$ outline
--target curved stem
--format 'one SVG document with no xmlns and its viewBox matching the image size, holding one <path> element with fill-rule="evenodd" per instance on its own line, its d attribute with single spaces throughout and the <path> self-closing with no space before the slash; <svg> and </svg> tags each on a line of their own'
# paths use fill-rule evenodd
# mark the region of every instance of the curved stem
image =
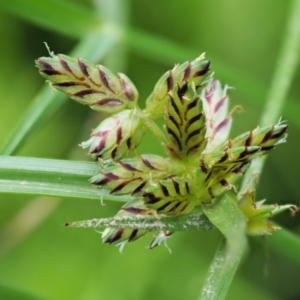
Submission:
<svg viewBox="0 0 300 300">
<path fill-rule="evenodd" d="M 283 35 L 284 38 L 278 57 L 273 78 L 271 84 L 267 97 L 266 103 L 260 123 L 261 127 L 269 125 L 278 122 L 282 112 L 288 92 L 297 69 L 300 57 L 299 53 L 300 51 L 300 1 L 295 0 L 291 2 L 290 13 L 285 31 Z M 264 157 L 254 161 L 244 177 L 243 186 L 249 181 L 253 174 L 260 174 L 262 170 L 265 161 Z"/>
<path fill-rule="evenodd" d="M 247 243 L 245 230 L 246 224 L 245 218 L 238 206 L 236 197 L 229 193 L 222 196 L 216 203 L 208 205 L 203 205 L 204 212 L 209 219 L 222 233 L 227 240 L 223 239 L 216 253 L 210 268 L 204 285 L 199 300 L 220 300 L 225 299 L 227 293 L 233 278 L 246 249 Z"/>
</svg>

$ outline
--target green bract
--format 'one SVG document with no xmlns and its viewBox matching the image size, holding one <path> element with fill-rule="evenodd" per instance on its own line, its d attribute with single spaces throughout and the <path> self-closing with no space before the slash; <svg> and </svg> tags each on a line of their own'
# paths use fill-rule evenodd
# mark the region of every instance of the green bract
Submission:
<svg viewBox="0 0 300 300">
<path fill-rule="evenodd" d="M 164 216 L 177 216 L 193 212 L 195 208 L 202 210 L 212 222 L 224 233 L 227 229 L 222 223 L 226 216 L 219 217 L 219 212 L 212 207 L 216 201 L 225 201 L 223 196 L 230 191 L 233 196 L 227 197 L 226 201 L 238 209 L 242 219 L 246 218 L 248 234 L 267 234 L 277 229 L 266 220 L 273 214 L 293 206 L 287 205 L 280 208 L 255 202 L 254 189 L 249 186 L 238 194 L 237 181 L 245 174 L 252 160 L 265 154 L 279 144 L 285 142 L 288 125 L 282 122 L 262 128 L 257 128 L 232 139 L 228 138 L 232 120 L 231 114 L 228 114 L 228 106 L 227 85 L 223 89 L 220 82 L 213 78 L 209 68 L 210 64 L 201 54 L 197 59 L 176 66 L 161 77 L 146 102 L 146 108 L 142 111 L 137 104 L 138 93 L 131 81 L 123 74 L 114 75 L 111 71 L 100 65 L 93 65 L 80 58 L 71 58 L 64 55 L 53 55 L 49 58 L 41 58 L 36 61 L 41 74 L 50 81 L 53 87 L 62 91 L 78 102 L 88 105 L 93 109 L 113 113 L 94 129 L 89 140 L 81 144 L 83 148 L 89 147 L 91 154 L 100 161 L 98 174 L 91 178 L 91 183 L 108 193 L 116 195 L 128 195 L 132 200 L 124 205 L 114 219 L 116 224 L 122 220 L 152 216 L 158 219 Z M 103 242 L 116 244 L 122 247 L 128 242 L 133 241 L 153 230 L 157 234 L 149 247 L 152 248 L 164 241 L 174 230 L 160 230 L 146 227 L 107 226 L 102 235 Z M 149 154 L 137 156 L 133 150 L 138 146 L 147 128 L 153 131 L 161 140 L 168 156 L 164 157 Z M 156 118 L 164 118 L 163 130 L 159 129 L 153 121 Z M 70 226 L 82 226 L 85 222 L 77 222 Z"/>
<path fill-rule="evenodd" d="M 247 233 L 251 235 L 266 235 L 272 233 L 280 228 L 273 224 L 270 220 L 271 217 L 283 211 L 288 209 L 295 213 L 298 209 L 297 206 L 288 204 L 279 206 L 280 205 L 268 205 L 264 204 L 265 200 L 257 201 L 255 196 L 257 179 L 255 176 L 250 179 L 248 183 L 243 190 L 240 191 L 238 198 L 239 199 L 238 204 L 247 219 Z"/>
</svg>

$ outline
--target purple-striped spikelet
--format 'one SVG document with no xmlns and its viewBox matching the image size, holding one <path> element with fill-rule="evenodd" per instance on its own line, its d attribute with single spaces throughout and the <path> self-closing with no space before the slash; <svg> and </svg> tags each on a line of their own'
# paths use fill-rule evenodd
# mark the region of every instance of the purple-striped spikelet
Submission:
<svg viewBox="0 0 300 300">
<path fill-rule="evenodd" d="M 116 161 L 135 149 L 140 142 L 145 132 L 146 128 L 142 119 L 137 113 L 137 109 L 126 109 L 107 118 L 98 125 L 93 131 L 89 140 L 82 143 L 81 145 L 84 149 L 89 147 L 89 153 L 98 158 L 105 160 L 111 158 Z"/>
<path fill-rule="evenodd" d="M 168 71 L 159 79 L 154 88 L 153 91 L 146 101 L 146 111 L 150 113 L 154 116 L 160 116 L 164 115 L 167 102 L 169 98 L 170 93 L 172 93 L 173 89 L 180 88 L 187 84 L 187 85 L 191 86 L 200 93 L 201 90 L 206 81 L 212 74 L 210 70 L 210 61 L 205 60 L 205 55 L 203 54 L 194 60 L 186 62 L 182 64 L 175 65 L 173 69 Z"/>
<path fill-rule="evenodd" d="M 127 108 L 131 108 L 135 107 L 138 97 L 138 92 L 134 85 L 128 77 L 123 74 L 119 73 L 115 75 L 108 69 L 101 65 L 94 65 L 80 58 L 72 58 L 62 54 L 46 57 L 42 57 L 36 60 L 36 64 L 39 69 L 40 74 L 50 81 L 53 87 L 67 94 L 69 97 L 82 104 L 89 105 L 92 109 L 109 113 L 115 113 Z"/>
</svg>

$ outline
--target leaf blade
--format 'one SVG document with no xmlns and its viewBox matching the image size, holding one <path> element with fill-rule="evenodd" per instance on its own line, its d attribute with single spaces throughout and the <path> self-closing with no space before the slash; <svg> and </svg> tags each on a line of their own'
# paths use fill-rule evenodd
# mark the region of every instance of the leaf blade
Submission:
<svg viewBox="0 0 300 300">
<path fill-rule="evenodd" d="M 202 230 L 211 230 L 215 229 L 215 228 L 203 213 L 190 213 L 190 214 L 174 216 L 162 216 L 159 220 L 155 216 L 147 215 L 141 215 L 137 218 L 138 217 L 117 217 L 98 219 L 70 222 L 65 225 L 69 227 L 92 228 L 108 228 L 106 227 L 115 228 L 127 228 L 141 230 L 158 231 L 162 230 L 179 231 Z"/>
<path fill-rule="evenodd" d="M 96 163 L 69 161 L 48 159 L 0 156 L 0 192 L 5 193 L 40 195 L 45 195 L 87 200 L 103 200 L 128 201 L 131 197 L 118 196 L 114 196 L 95 188 L 89 183 L 88 179 L 98 172 L 98 168 Z"/>
<path fill-rule="evenodd" d="M 8 3 L 7 1 L 0 1 L 0 8 L 29 21 L 35 24 L 46 28 L 72 37 L 79 38 L 84 35 L 85 35 L 92 29 L 100 24 L 100 20 L 97 15 L 92 10 L 80 5 L 76 5 L 76 3 L 69 3 L 64 1 L 54 0 L 42 0 L 44 1 L 28 0 L 24 1 L 20 0 L 12 0 Z"/>
</svg>

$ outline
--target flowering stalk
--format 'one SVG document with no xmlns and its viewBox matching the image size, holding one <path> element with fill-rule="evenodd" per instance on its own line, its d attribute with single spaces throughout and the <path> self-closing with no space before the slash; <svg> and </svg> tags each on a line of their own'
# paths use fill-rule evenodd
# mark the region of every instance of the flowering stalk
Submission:
<svg viewBox="0 0 300 300">
<path fill-rule="evenodd" d="M 49 58 L 41 58 L 36 61 L 41 74 L 51 82 L 52 87 L 61 90 L 78 102 L 89 105 L 93 109 L 114 114 L 102 121 L 92 133 L 91 138 L 81 144 L 85 148 L 90 147 L 90 153 L 99 160 L 99 173 L 90 179 L 91 183 L 112 195 L 129 195 L 133 200 L 124 205 L 113 220 L 114 227 L 110 221 L 67 223 L 70 227 L 90 225 L 95 226 L 106 224 L 107 227 L 102 234 L 103 242 L 119 245 L 122 249 L 127 242 L 133 241 L 150 232 L 157 233 L 149 248 L 153 248 L 163 242 L 178 228 L 139 227 L 139 220 L 149 218 L 161 220 L 166 216 L 179 219 L 181 215 L 193 213 L 196 208 L 202 210 L 216 227 L 227 236 L 226 225 L 226 216 L 220 216 L 220 210 L 209 208 L 217 205 L 228 193 L 235 194 L 234 208 L 246 221 L 245 230 L 251 234 L 266 234 L 272 231 L 267 220 L 271 214 L 293 207 L 289 205 L 277 208 L 254 203 L 254 189 L 248 188 L 238 193 L 237 181 L 245 174 L 253 159 L 264 155 L 276 146 L 284 142 L 287 135 L 287 125 L 283 122 L 250 131 L 228 140 L 232 117 L 228 112 L 228 86 L 222 87 L 220 82 L 213 78 L 210 69 L 210 62 L 202 55 L 192 61 L 177 65 L 160 78 L 146 102 L 146 107 L 143 111 L 137 106 L 138 93 L 132 82 L 123 74 L 116 75 L 101 65 L 93 65 L 80 58 L 72 58 L 62 55 L 53 55 Z M 127 157 L 139 144 L 147 128 L 151 130 L 161 139 L 167 153 L 166 157 L 147 154 L 136 157 Z M 158 117 L 164 118 L 164 127 L 162 132 L 152 120 Z M 136 226 L 128 223 L 123 224 L 121 220 L 137 220 Z"/>
</svg>

